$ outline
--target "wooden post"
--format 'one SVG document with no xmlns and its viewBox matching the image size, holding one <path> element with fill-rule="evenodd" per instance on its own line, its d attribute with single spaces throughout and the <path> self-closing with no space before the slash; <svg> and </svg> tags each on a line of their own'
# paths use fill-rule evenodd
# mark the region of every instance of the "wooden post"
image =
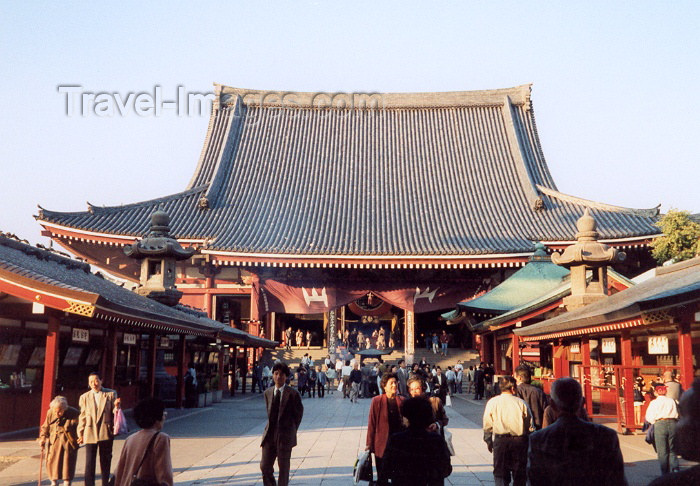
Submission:
<svg viewBox="0 0 700 486">
<path fill-rule="evenodd" d="M 149 397 L 154 397 L 155 391 L 155 371 L 156 367 L 157 345 L 157 336 L 154 334 L 149 334 L 149 346 L 148 350 L 147 373 L 147 389 Z"/>
<path fill-rule="evenodd" d="M 104 339 L 105 339 L 106 360 L 103 378 L 104 386 L 108 388 L 115 388 L 115 372 L 117 357 L 117 333 L 114 328 L 110 328 L 105 331 Z"/>
<path fill-rule="evenodd" d="M 619 417 L 620 419 L 625 418 L 625 427 L 628 429 L 634 428 L 637 424 L 635 423 L 634 406 L 634 375 L 632 353 L 632 341 L 629 330 L 623 330 L 621 336 L 621 352 L 622 374 L 622 387 L 624 402 L 624 417 Z"/>
<path fill-rule="evenodd" d="M 176 408 L 182 408 L 184 403 L 185 385 L 184 381 L 186 352 L 186 336 L 182 333 L 179 337 L 177 352 L 177 373 L 176 396 Z"/>
<path fill-rule="evenodd" d="M 248 368 L 248 349 L 247 347 L 243 347 L 244 360 L 244 364 L 241 370 L 241 375 L 242 385 L 241 390 L 242 394 L 246 394 L 246 380 Z"/>
<path fill-rule="evenodd" d="M 552 369 L 555 379 L 562 378 L 560 377 L 568 376 L 568 373 L 564 373 L 561 357 L 564 351 L 561 343 L 558 339 L 552 346 Z"/>
<path fill-rule="evenodd" d="M 232 364 L 232 384 L 230 388 L 230 393 L 232 397 L 235 396 L 236 388 L 237 384 L 236 375 L 237 364 L 238 354 L 238 347 L 233 345 L 232 350 L 232 357 L 229 359 Z"/>
<path fill-rule="evenodd" d="M 492 332 L 491 336 L 492 340 L 492 358 L 491 362 L 494 366 L 494 371 L 495 369 L 496 374 L 501 374 L 502 372 L 500 364 L 501 364 L 500 354 L 498 344 L 498 340 L 496 334 Z"/>
<path fill-rule="evenodd" d="M 218 345 L 218 370 L 217 370 L 219 381 L 218 390 L 222 391 L 225 389 L 224 380 L 224 349 L 222 345 Z"/>
<path fill-rule="evenodd" d="M 512 336 L 512 371 L 515 372 L 515 370 L 520 364 L 520 339 L 517 334 L 513 333 Z"/>
<path fill-rule="evenodd" d="M 694 378 L 693 359 L 692 341 L 690 329 L 691 321 L 690 316 L 686 315 L 681 318 L 678 328 L 678 342 L 680 373 L 680 381 L 683 389 L 687 390 L 692 387 L 692 383 Z"/>
<path fill-rule="evenodd" d="M 593 411 L 592 402 L 592 376 L 590 352 L 590 341 L 588 338 L 584 337 L 581 342 L 582 360 L 583 369 L 581 378 L 583 386 L 583 390 L 586 410 L 589 416 L 592 416 Z"/>
<path fill-rule="evenodd" d="M 60 320 L 53 315 L 49 314 L 48 319 L 48 328 L 46 338 L 46 343 L 42 390 L 41 403 L 41 413 L 39 419 L 39 424 L 43 423 L 43 420 L 49 408 L 50 403 L 53 398 L 55 393 L 59 354 L 59 350 Z"/>
</svg>

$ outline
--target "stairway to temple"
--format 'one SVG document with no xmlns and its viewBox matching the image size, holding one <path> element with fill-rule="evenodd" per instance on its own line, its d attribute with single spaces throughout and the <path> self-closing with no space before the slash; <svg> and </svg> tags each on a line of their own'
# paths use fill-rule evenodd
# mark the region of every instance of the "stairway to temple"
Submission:
<svg viewBox="0 0 700 486">
<path fill-rule="evenodd" d="M 428 363 L 432 365 L 434 364 L 441 367 L 444 371 L 449 366 L 454 366 L 460 359 L 466 370 L 471 365 L 478 366 L 480 362 L 480 357 L 478 351 L 471 349 L 466 350 L 458 348 L 449 348 L 447 357 L 442 356 L 440 353 L 435 354 L 424 347 L 419 348 L 417 347 L 414 354 L 413 361 L 418 363 L 422 358 Z"/>
<path fill-rule="evenodd" d="M 448 356 L 444 357 L 440 354 L 434 354 L 424 348 L 416 348 L 415 353 L 413 358 L 413 362 L 419 362 L 423 357 L 427 363 L 438 365 L 444 370 L 449 366 L 454 366 L 460 359 L 466 369 L 471 365 L 478 366 L 480 360 L 478 352 L 474 350 L 465 350 L 457 348 L 450 348 L 448 351 Z M 262 361 L 270 363 L 277 359 L 292 365 L 298 364 L 307 352 L 316 364 L 322 363 L 328 352 L 326 348 L 317 346 L 312 346 L 308 349 L 305 347 L 298 348 L 293 346 L 291 350 L 280 348 L 264 351 Z M 396 350 L 389 354 L 383 356 L 383 360 L 389 364 L 396 364 L 404 355 L 403 350 Z"/>
</svg>

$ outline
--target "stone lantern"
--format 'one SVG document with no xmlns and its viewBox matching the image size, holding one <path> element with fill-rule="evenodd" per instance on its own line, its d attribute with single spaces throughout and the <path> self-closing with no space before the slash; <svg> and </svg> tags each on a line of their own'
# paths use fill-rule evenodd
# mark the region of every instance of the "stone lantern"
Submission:
<svg viewBox="0 0 700 486">
<path fill-rule="evenodd" d="M 125 247 L 124 251 L 127 256 L 141 260 L 140 284 L 136 292 L 170 306 L 175 306 L 183 294 L 175 287 L 176 269 L 176 261 L 188 259 L 197 251 L 191 248 L 184 249 L 175 239 L 170 236 L 169 217 L 165 212 L 159 210 L 151 215 L 151 227 L 147 236 L 133 244 Z"/>
<path fill-rule="evenodd" d="M 607 266 L 615 262 L 624 261 L 626 254 L 597 241 L 599 235 L 596 229 L 596 221 L 590 214 L 587 207 L 584 214 L 577 222 L 578 233 L 576 234 L 577 242 L 567 248 L 560 254 L 556 252 L 552 254 L 551 259 L 555 264 L 570 268 L 571 290 L 571 295 L 563 300 L 564 304 L 569 310 L 581 307 L 601 299 L 608 295 L 607 282 Z M 586 277 L 589 269 L 592 273 L 590 280 Z"/>
</svg>

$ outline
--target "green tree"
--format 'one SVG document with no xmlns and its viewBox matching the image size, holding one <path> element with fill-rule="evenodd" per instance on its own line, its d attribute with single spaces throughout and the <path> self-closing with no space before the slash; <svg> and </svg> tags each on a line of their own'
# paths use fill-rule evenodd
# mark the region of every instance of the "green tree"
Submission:
<svg viewBox="0 0 700 486">
<path fill-rule="evenodd" d="M 655 240 L 651 243 L 653 256 L 656 260 L 660 264 L 672 259 L 677 262 L 693 258 L 700 250 L 700 224 L 693 221 L 690 217 L 690 212 L 672 209 L 655 224 L 662 230 L 663 235 Z"/>
</svg>

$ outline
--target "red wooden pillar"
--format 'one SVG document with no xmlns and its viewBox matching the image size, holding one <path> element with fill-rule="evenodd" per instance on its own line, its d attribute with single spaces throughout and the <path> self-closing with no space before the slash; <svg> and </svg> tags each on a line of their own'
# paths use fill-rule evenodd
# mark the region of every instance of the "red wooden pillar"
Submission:
<svg viewBox="0 0 700 486">
<path fill-rule="evenodd" d="M 185 393 L 184 386 L 185 363 L 186 351 L 186 336 L 182 333 L 179 337 L 179 341 L 177 351 L 177 373 L 176 396 L 176 408 L 183 408 L 184 394 Z"/>
<path fill-rule="evenodd" d="M 218 372 L 217 370 L 219 381 L 218 390 L 223 391 L 225 387 L 224 382 L 224 350 L 223 346 L 219 345 L 218 348 Z"/>
<path fill-rule="evenodd" d="M 155 391 L 155 373 L 156 367 L 157 345 L 157 337 L 154 333 L 149 335 L 149 340 L 147 368 L 147 384 L 148 396 L 154 397 Z"/>
<path fill-rule="evenodd" d="M 115 372 L 117 357 L 117 334 L 115 328 L 110 328 L 105 331 L 105 345 L 106 357 L 103 376 L 104 386 L 108 388 L 114 388 L 115 384 Z"/>
<path fill-rule="evenodd" d="M 512 371 L 515 372 L 515 370 L 520 364 L 520 339 L 517 334 L 513 333 L 512 336 Z"/>
<path fill-rule="evenodd" d="M 552 348 L 552 371 L 555 379 L 557 379 L 568 375 L 568 373 L 565 373 L 563 369 L 563 362 L 561 358 L 564 351 L 561 341 L 558 340 L 553 343 Z"/>
<path fill-rule="evenodd" d="M 500 356 L 497 337 L 495 333 L 491 333 L 492 343 L 492 358 L 491 362 L 494 366 L 496 374 L 501 374 L 503 371 L 500 366 L 501 361 Z"/>
<path fill-rule="evenodd" d="M 241 374 L 240 372 L 242 383 L 242 388 L 241 390 L 242 394 L 246 394 L 246 380 L 248 368 L 248 348 L 244 346 L 243 350 L 244 358 L 244 363 L 241 369 Z"/>
<path fill-rule="evenodd" d="M 679 351 L 680 379 L 681 384 L 684 390 L 691 388 L 694 376 L 693 361 L 692 338 L 691 340 L 690 326 L 691 324 L 689 316 L 683 316 L 679 324 L 678 331 L 678 347 Z"/>
<path fill-rule="evenodd" d="M 633 390 L 634 386 L 634 374 L 632 352 L 632 341 L 629 330 L 623 330 L 621 337 L 621 352 L 622 374 L 622 383 L 624 403 L 624 407 L 625 427 L 629 429 L 637 425 L 634 419 L 634 394 Z"/>
<path fill-rule="evenodd" d="M 584 337 L 581 342 L 582 358 L 582 362 L 583 366 L 581 380 L 582 380 L 584 397 L 586 410 L 589 416 L 592 416 L 593 411 L 592 404 L 592 371 L 590 367 L 591 363 L 590 354 L 590 340 L 586 337 Z"/>
<path fill-rule="evenodd" d="M 231 347 L 233 355 L 230 358 L 230 363 L 232 364 L 232 368 L 231 372 L 232 374 L 232 383 L 230 389 L 230 393 L 232 397 L 235 396 L 237 382 L 236 377 L 237 364 L 238 354 L 238 347 L 236 346 Z"/>
<path fill-rule="evenodd" d="M 46 339 L 46 344 L 41 403 L 41 414 L 39 419 L 41 424 L 49 408 L 50 403 L 53 398 L 55 393 L 59 354 L 59 346 L 60 320 L 49 313 L 48 320 L 48 327 Z"/>
</svg>

